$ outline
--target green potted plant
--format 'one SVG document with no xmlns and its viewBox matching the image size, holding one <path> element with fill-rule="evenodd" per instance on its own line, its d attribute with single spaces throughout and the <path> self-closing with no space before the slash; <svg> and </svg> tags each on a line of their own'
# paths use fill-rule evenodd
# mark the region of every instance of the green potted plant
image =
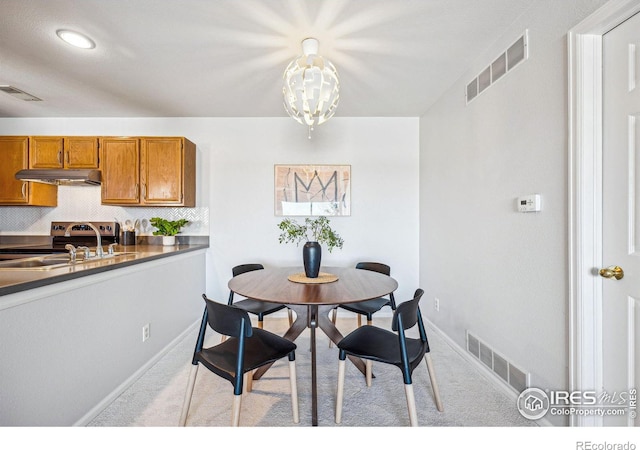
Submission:
<svg viewBox="0 0 640 450">
<path fill-rule="evenodd" d="M 163 237 L 163 245 L 175 245 L 175 237 L 188 222 L 186 219 L 182 219 L 171 221 L 162 218 L 156 217 L 150 218 L 150 224 L 158 230 L 153 231 L 153 235 L 159 235 Z"/>
<path fill-rule="evenodd" d="M 291 219 L 284 219 L 278 224 L 278 228 L 282 231 L 279 237 L 279 243 L 296 243 L 298 246 L 302 241 L 306 241 L 303 248 L 303 260 L 305 271 L 305 275 L 309 278 L 317 278 L 319 273 L 321 258 L 321 244 L 326 244 L 327 248 L 331 253 L 334 248 L 342 248 L 344 242 L 342 238 L 331 228 L 329 219 L 324 216 L 320 216 L 315 219 L 310 218 L 306 218 L 302 225 Z"/>
</svg>

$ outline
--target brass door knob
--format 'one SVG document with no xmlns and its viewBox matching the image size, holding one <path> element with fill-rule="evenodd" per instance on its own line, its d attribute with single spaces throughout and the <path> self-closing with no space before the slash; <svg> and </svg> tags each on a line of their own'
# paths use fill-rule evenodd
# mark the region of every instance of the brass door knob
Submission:
<svg viewBox="0 0 640 450">
<path fill-rule="evenodd" d="M 606 268 L 602 268 L 599 272 L 600 276 L 604 277 L 605 278 L 614 278 L 618 280 L 622 279 L 624 276 L 624 272 L 622 268 L 618 266 L 611 266 Z"/>
</svg>

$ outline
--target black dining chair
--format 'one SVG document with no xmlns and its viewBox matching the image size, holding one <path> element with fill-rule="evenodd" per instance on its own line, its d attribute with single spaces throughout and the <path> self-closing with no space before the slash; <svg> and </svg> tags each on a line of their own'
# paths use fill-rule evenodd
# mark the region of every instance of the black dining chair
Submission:
<svg viewBox="0 0 640 450">
<path fill-rule="evenodd" d="M 412 381 L 412 374 L 415 368 L 425 359 L 433 391 L 435 403 L 438 411 L 443 411 L 426 333 L 419 307 L 419 302 L 424 293 L 423 289 L 416 289 L 413 299 L 400 304 L 394 312 L 391 328 L 394 332 L 381 328 L 368 325 L 357 328 L 338 343 L 339 355 L 338 386 L 337 391 L 335 423 L 341 423 L 344 390 L 345 368 L 345 359 L 349 355 L 366 360 L 366 378 L 367 386 L 371 386 L 371 361 L 374 361 L 397 366 L 402 372 L 411 426 L 417 426 L 417 416 Z M 406 337 L 405 332 L 418 324 L 419 339 Z"/>
<path fill-rule="evenodd" d="M 332 310 L 332 321 L 335 326 L 336 323 L 338 307 L 357 314 L 357 327 L 362 326 L 361 317 L 366 315 L 367 321 L 367 325 L 372 325 L 372 320 L 373 314 L 379 311 L 385 306 L 389 306 L 392 310 L 396 309 L 394 294 L 390 292 L 389 299 L 382 297 L 355 303 L 341 305 Z M 356 264 L 356 268 L 359 269 L 374 271 L 389 276 L 391 271 L 390 266 L 382 263 L 374 262 L 360 262 Z M 332 347 L 332 341 L 328 344 Z"/>
<path fill-rule="evenodd" d="M 286 305 L 282 304 L 266 302 L 250 298 L 244 299 L 234 302 L 234 292 L 230 291 L 228 302 L 228 304 L 244 310 L 249 313 L 257 315 L 258 320 L 257 322 L 258 328 L 263 328 L 263 324 L 264 316 L 271 314 L 286 308 Z M 232 275 L 235 277 L 244 273 L 256 270 L 261 270 L 265 268 L 262 264 L 252 263 L 250 264 L 246 264 L 238 265 L 232 268 Z M 289 325 L 293 323 L 291 310 L 289 308 L 288 313 Z"/>
<path fill-rule="evenodd" d="M 238 308 L 209 300 L 204 293 L 202 296 L 206 304 L 192 360 L 192 366 L 181 413 L 180 425 L 185 426 L 194 389 L 199 363 L 215 374 L 231 382 L 234 388 L 232 415 L 232 426 L 239 426 L 241 402 L 245 380 L 255 369 L 279 360 L 287 356 L 289 360 L 289 369 L 293 418 L 294 423 L 299 423 L 299 417 L 295 359 L 296 344 L 273 333 L 252 326 L 247 312 Z M 203 348 L 207 325 L 217 332 L 229 336 L 225 341 L 209 348 Z"/>
<path fill-rule="evenodd" d="M 277 303 L 260 301 L 256 299 L 246 298 L 235 302 L 235 293 L 231 290 L 229 294 L 228 304 L 244 310 L 257 316 L 257 324 L 258 328 L 263 329 L 264 316 L 271 314 L 286 308 L 286 305 Z M 257 263 L 240 264 L 232 268 L 232 273 L 233 277 L 256 270 L 264 270 L 264 265 Z M 248 377 L 246 391 L 250 392 L 252 388 L 253 377 Z M 287 308 L 288 313 L 289 327 L 293 322 L 292 311 Z M 225 341 L 226 337 L 224 334 L 221 338 L 221 342 Z"/>
</svg>

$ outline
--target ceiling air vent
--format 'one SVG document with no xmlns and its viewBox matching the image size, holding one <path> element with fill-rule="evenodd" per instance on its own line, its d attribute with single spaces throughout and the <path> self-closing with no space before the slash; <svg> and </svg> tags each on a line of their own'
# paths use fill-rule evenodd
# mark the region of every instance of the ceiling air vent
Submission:
<svg viewBox="0 0 640 450">
<path fill-rule="evenodd" d="M 17 98 L 26 101 L 42 101 L 41 99 L 34 96 L 12 86 L 6 85 L 0 85 L 0 91 L 4 92 Z"/>
<path fill-rule="evenodd" d="M 501 54 L 475 78 L 466 85 L 466 100 L 467 105 L 481 93 L 521 62 L 528 58 L 528 32 L 525 30 L 524 34 L 517 39 L 508 49 Z"/>
</svg>

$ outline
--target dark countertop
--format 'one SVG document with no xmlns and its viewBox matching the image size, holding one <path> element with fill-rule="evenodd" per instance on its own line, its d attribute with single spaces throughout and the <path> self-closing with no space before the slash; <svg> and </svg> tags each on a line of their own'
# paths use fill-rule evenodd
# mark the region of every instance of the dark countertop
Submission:
<svg viewBox="0 0 640 450">
<path fill-rule="evenodd" d="M 117 246 L 114 251 L 118 253 L 123 252 L 127 254 L 117 257 L 107 257 L 73 265 L 43 270 L 25 269 L 26 270 L 8 269 L 0 270 L 0 296 L 2 296 L 78 278 L 118 269 L 159 259 L 208 248 L 209 244 L 182 244 L 174 246 L 151 245 Z"/>
</svg>

